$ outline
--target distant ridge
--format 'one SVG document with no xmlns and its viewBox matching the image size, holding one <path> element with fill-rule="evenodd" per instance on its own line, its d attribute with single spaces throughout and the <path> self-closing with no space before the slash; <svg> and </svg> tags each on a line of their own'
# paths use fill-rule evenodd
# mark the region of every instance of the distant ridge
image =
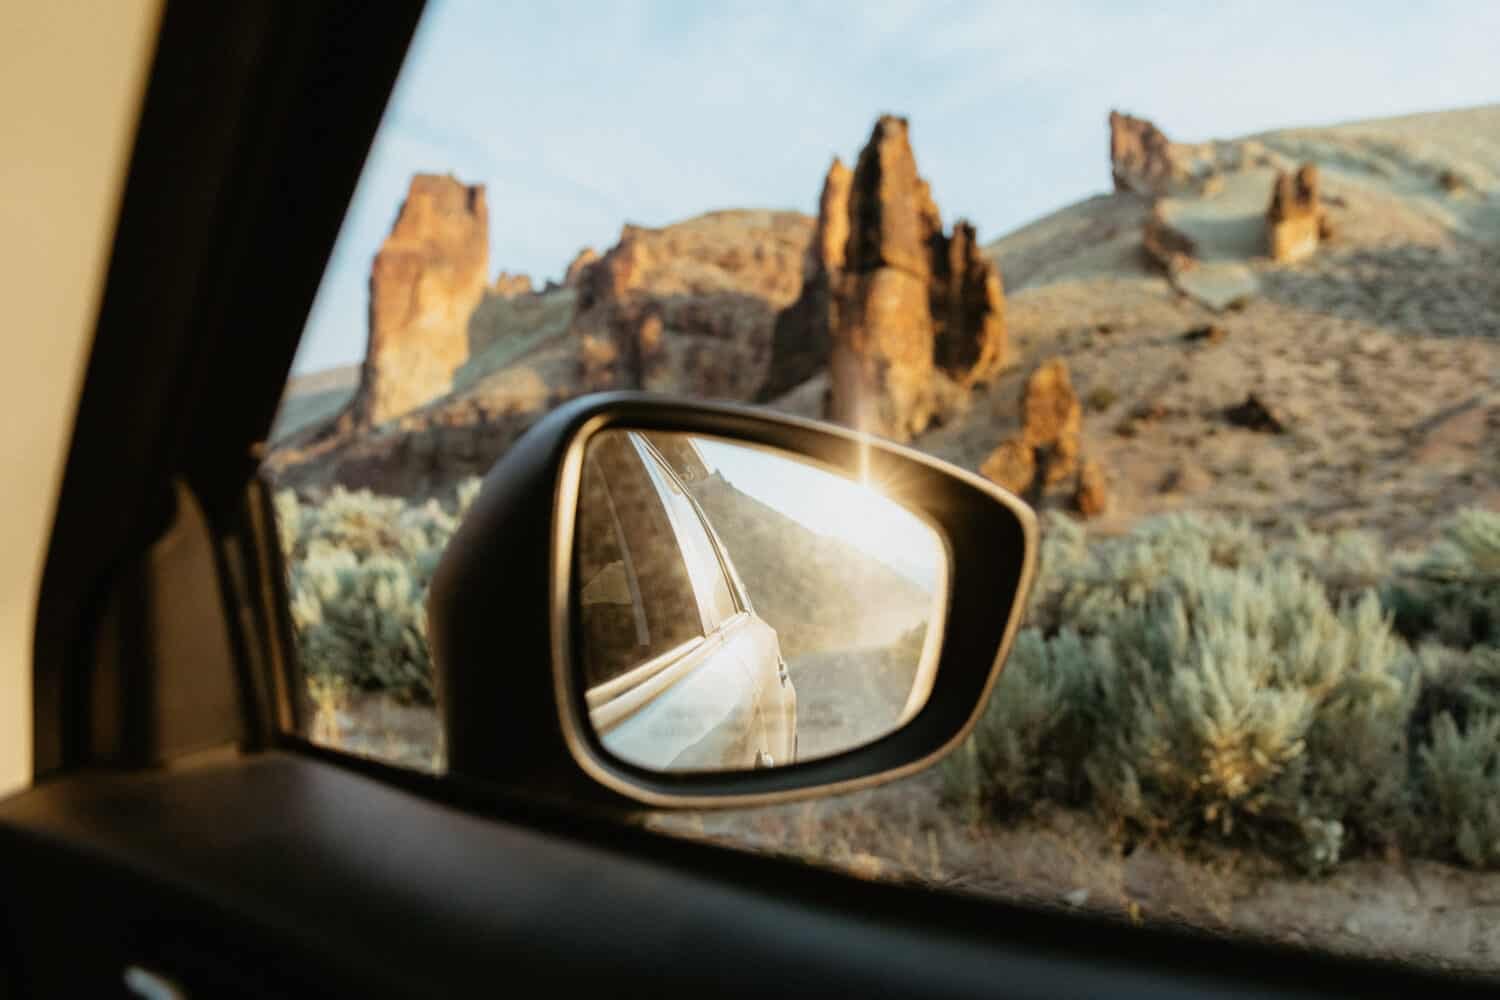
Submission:
<svg viewBox="0 0 1500 1000">
<path fill-rule="evenodd" d="M 271 439 L 275 441 L 311 424 L 331 417 L 352 397 L 359 383 L 361 364 L 354 363 L 300 375 L 293 375 L 288 381 L 272 428 Z"/>
</svg>

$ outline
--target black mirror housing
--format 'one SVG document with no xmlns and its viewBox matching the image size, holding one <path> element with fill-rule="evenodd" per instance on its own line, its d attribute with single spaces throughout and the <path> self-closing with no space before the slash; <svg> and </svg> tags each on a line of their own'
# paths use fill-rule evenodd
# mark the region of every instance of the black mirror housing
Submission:
<svg viewBox="0 0 1500 1000">
<path fill-rule="evenodd" d="M 907 448 L 839 427 L 732 404 L 695 403 L 641 393 L 607 393 L 580 398 L 554 410 L 530 429 L 493 468 L 435 572 L 428 598 L 429 631 L 450 774 L 459 780 L 518 787 L 597 805 L 701 808 L 764 804 L 858 789 L 919 771 L 938 761 L 968 734 L 986 702 L 1019 625 L 1037 558 L 1037 520 L 1027 504 L 978 477 Z M 897 729 L 868 744 L 831 756 L 758 771 L 662 773 L 635 767 L 605 752 L 592 728 L 573 662 L 571 620 L 574 524 L 585 445 L 594 434 L 609 428 L 700 433 L 751 445 L 773 447 L 852 475 L 860 471 L 879 477 L 891 499 L 923 514 L 944 538 L 950 561 L 946 614 L 932 690 L 921 710 Z"/>
</svg>

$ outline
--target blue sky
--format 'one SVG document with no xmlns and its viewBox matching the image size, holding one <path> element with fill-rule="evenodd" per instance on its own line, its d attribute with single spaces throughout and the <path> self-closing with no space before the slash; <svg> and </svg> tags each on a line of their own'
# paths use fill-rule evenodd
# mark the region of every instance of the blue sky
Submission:
<svg viewBox="0 0 1500 1000">
<path fill-rule="evenodd" d="M 358 361 L 364 353 L 369 264 L 394 219 L 412 172 L 446 172 L 488 187 L 492 269 L 556 278 L 581 246 L 610 247 L 624 222 L 658 226 L 722 207 L 815 208 L 821 179 L 833 154 L 852 161 L 879 113 L 907 114 L 917 158 L 947 222 L 968 216 L 986 242 L 1056 208 L 1109 188 L 1106 116 L 1111 107 L 1149 116 L 1175 138 L 1193 140 L 1500 101 L 1500 74 L 1493 52 L 1500 30 L 1500 3 L 1100 3 L 940 3 L 930 0 L 699 2 L 684 0 L 569 2 L 431 0 L 340 235 L 296 362 L 298 373 Z"/>
</svg>

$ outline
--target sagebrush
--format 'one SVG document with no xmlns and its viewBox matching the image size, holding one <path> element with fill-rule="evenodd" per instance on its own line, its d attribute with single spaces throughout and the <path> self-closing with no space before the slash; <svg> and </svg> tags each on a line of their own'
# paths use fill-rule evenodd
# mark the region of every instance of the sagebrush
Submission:
<svg viewBox="0 0 1500 1000">
<path fill-rule="evenodd" d="M 321 503 L 303 503 L 290 490 L 277 494 L 276 507 L 282 547 L 287 560 L 291 611 L 300 664 L 306 677 L 314 683 L 335 680 L 360 688 L 382 690 L 403 699 L 431 703 L 433 696 L 432 673 L 426 637 L 425 597 L 432 571 L 478 488 L 478 479 L 460 484 L 451 505 L 432 500 L 417 506 L 396 498 L 336 487 Z"/>
<path fill-rule="evenodd" d="M 1370 534 L 1298 532 L 1285 541 L 1268 541 L 1243 523 L 1184 514 L 1149 520 L 1124 537 L 1090 541 L 1082 527 L 1060 516 L 1049 523 L 1027 623 L 978 728 L 966 746 L 943 766 L 948 794 L 973 817 L 1025 811 L 1046 800 L 1088 806 L 1133 835 L 1222 839 L 1256 844 L 1311 871 L 1327 870 L 1353 851 L 1394 848 L 1486 866 L 1500 861 L 1500 649 L 1495 648 L 1500 515 L 1470 510 L 1456 517 L 1426 552 L 1391 556 Z"/>
<path fill-rule="evenodd" d="M 1500 864 L 1500 514 L 1468 510 L 1455 517 L 1426 551 L 1396 555 L 1367 533 L 1298 531 L 1278 541 L 1233 520 L 1183 514 L 1148 520 L 1123 537 L 1092 539 L 1079 523 L 1058 515 L 1046 525 L 1039 576 L 1009 662 L 971 739 L 942 765 L 949 800 L 977 820 L 1023 813 L 1046 801 L 1088 807 L 1130 836 L 1210 838 L 1258 846 L 1309 871 L 1324 871 L 1360 851 L 1397 849 L 1485 868 Z M 378 690 L 426 703 L 433 695 L 424 606 L 430 574 L 479 485 L 471 479 L 446 503 L 421 503 L 337 489 L 315 504 L 283 491 L 277 499 L 299 654 L 309 680 Z"/>
</svg>

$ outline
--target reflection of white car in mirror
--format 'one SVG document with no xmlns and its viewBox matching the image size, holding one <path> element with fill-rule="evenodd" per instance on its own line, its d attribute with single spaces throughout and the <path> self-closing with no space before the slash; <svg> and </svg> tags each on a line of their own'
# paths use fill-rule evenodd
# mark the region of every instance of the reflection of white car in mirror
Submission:
<svg viewBox="0 0 1500 1000">
<path fill-rule="evenodd" d="M 591 722 L 606 749 L 626 762 L 657 770 L 717 770 L 789 764 L 796 755 L 796 698 L 775 633 L 756 613 L 723 544 L 671 465 L 643 433 L 596 434 L 586 451 L 576 527 L 575 571 L 578 617 L 575 630 Z"/>
</svg>

